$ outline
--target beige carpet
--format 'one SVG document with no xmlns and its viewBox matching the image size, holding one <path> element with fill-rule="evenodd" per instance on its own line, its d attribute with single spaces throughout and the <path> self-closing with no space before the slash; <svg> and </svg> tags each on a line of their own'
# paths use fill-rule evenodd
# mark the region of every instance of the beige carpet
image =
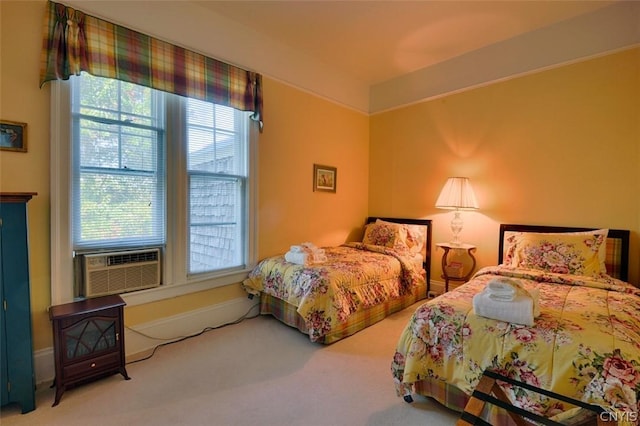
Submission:
<svg viewBox="0 0 640 426">
<path fill-rule="evenodd" d="M 412 405 L 396 397 L 390 370 L 390 364 L 397 339 L 417 304 L 347 338 L 328 346 L 311 343 L 305 335 L 269 317 L 262 316 L 245 320 L 239 323 L 204 333 L 199 336 L 159 348 L 150 359 L 126 365 L 131 380 L 126 381 L 118 374 L 66 391 L 57 407 L 51 407 L 55 392 L 46 384 L 40 385 L 37 394 L 36 411 L 22 415 L 17 404 L 2 408 L 1 426 L 20 425 L 119 425 L 280 425 L 293 426 L 422 425 L 435 426 L 455 424 L 458 414 L 448 410 L 430 399 L 418 397 Z"/>
</svg>

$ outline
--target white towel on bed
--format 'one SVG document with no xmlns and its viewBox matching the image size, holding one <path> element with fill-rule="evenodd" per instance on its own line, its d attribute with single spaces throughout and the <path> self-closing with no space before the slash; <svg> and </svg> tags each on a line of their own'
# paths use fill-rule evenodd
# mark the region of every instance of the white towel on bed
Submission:
<svg viewBox="0 0 640 426">
<path fill-rule="evenodd" d="M 521 288 L 516 292 L 512 300 L 501 300 L 493 297 L 487 286 L 484 290 L 473 297 L 473 307 L 475 314 L 481 316 L 502 321 L 530 326 L 534 324 L 534 319 L 539 316 L 539 289 L 534 289 L 527 291 Z"/>
<path fill-rule="evenodd" d="M 285 260 L 288 262 L 303 265 L 307 265 L 311 263 L 309 259 L 310 255 L 308 253 L 300 252 L 292 252 L 290 251 L 285 254 Z"/>
<path fill-rule="evenodd" d="M 290 252 L 295 253 L 299 253 L 318 250 L 318 247 L 314 244 L 310 242 L 304 242 L 298 245 L 294 245 L 290 246 Z"/>
<path fill-rule="evenodd" d="M 307 266 L 312 264 L 325 262 L 327 259 L 324 249 L 321 249 L 311 243 L 302 243 L 301 245 L 291 246 L 290 250 L 285 255 L 285 260 L 288 262 Z"/>
<path fill-rule="evenodd" d="M 522 287 L 515 281 L 511 279 L 505 278 L 496 278 L 488 282 L 485 291 L 488 292 L 490 298 L 495 300 L 506 301 L 512 301 L 516 296 L 519 290 L 522 290 Z"/>
</svg>

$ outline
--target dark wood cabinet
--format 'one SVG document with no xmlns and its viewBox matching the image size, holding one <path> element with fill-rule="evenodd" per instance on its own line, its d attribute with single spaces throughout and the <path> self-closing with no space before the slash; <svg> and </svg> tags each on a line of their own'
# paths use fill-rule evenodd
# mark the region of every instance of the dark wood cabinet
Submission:
<svg viewBox="0 0 640 426">
<path fill-rule="evenodd" d="M 49 314 L 53 329 L 56 376 L 53 385 L 57 388 L 53 407 L 58 404 L 62 395 L 66 389 L 84 382 L 117 373 L 122 374 L 126 380 L 130 380 L 125 367 L 124 331 L 123 310 L 125 303 L 119 295 L 103 296 L 50 307 Z"/>
<path fill-rule="evenodd" d="M 0 193 L 0 299 L 2 303 L 0 310 L 0 376 L 1 380 L 0 393 L 2 406 L 12 403 L 19 403 L 23 414 L 35 410 L 35 381 L 33 356 L 31 305 L 30 290 L 27 203 L 36 193 Z"/>
</svg>

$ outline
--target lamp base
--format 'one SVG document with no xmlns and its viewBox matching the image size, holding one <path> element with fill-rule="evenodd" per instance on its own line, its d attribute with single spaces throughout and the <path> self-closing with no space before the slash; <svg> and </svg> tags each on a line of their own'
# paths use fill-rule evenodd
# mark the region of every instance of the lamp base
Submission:
<svg viewBox="0 0 640 426">
<path fill-rule="evenodd" d="M 458 246 L 462 245 L 462 241 L 459 236 L 460 233 L 463 228 L 463 221 L 458 210 L 454 211 L 454 216 L 451 222 L 451 228 L 453 235 L 453 237 L 449 244 Z"/>
<path fill-rule="evenodd" d="M 449 244 L 454 247 L 459 247 L 463 246 L 463 242 L 459 238 L 457 239 L 453 239 L 449 241 Z"/>
</svg>

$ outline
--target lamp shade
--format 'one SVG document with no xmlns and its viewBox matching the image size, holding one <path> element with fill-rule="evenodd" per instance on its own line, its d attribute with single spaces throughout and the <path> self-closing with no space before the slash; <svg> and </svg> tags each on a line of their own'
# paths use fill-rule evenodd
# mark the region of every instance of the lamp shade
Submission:
<svg viewBox="0 0 640 426">
<path fill-rule="evenodd" d="M 436 202 L 436 207 L 444 209 L 470 210 L 479 208 L 475 195 L 468 178 L 464 177 L 450 177 L 445 184 Z"/>
</svg>

